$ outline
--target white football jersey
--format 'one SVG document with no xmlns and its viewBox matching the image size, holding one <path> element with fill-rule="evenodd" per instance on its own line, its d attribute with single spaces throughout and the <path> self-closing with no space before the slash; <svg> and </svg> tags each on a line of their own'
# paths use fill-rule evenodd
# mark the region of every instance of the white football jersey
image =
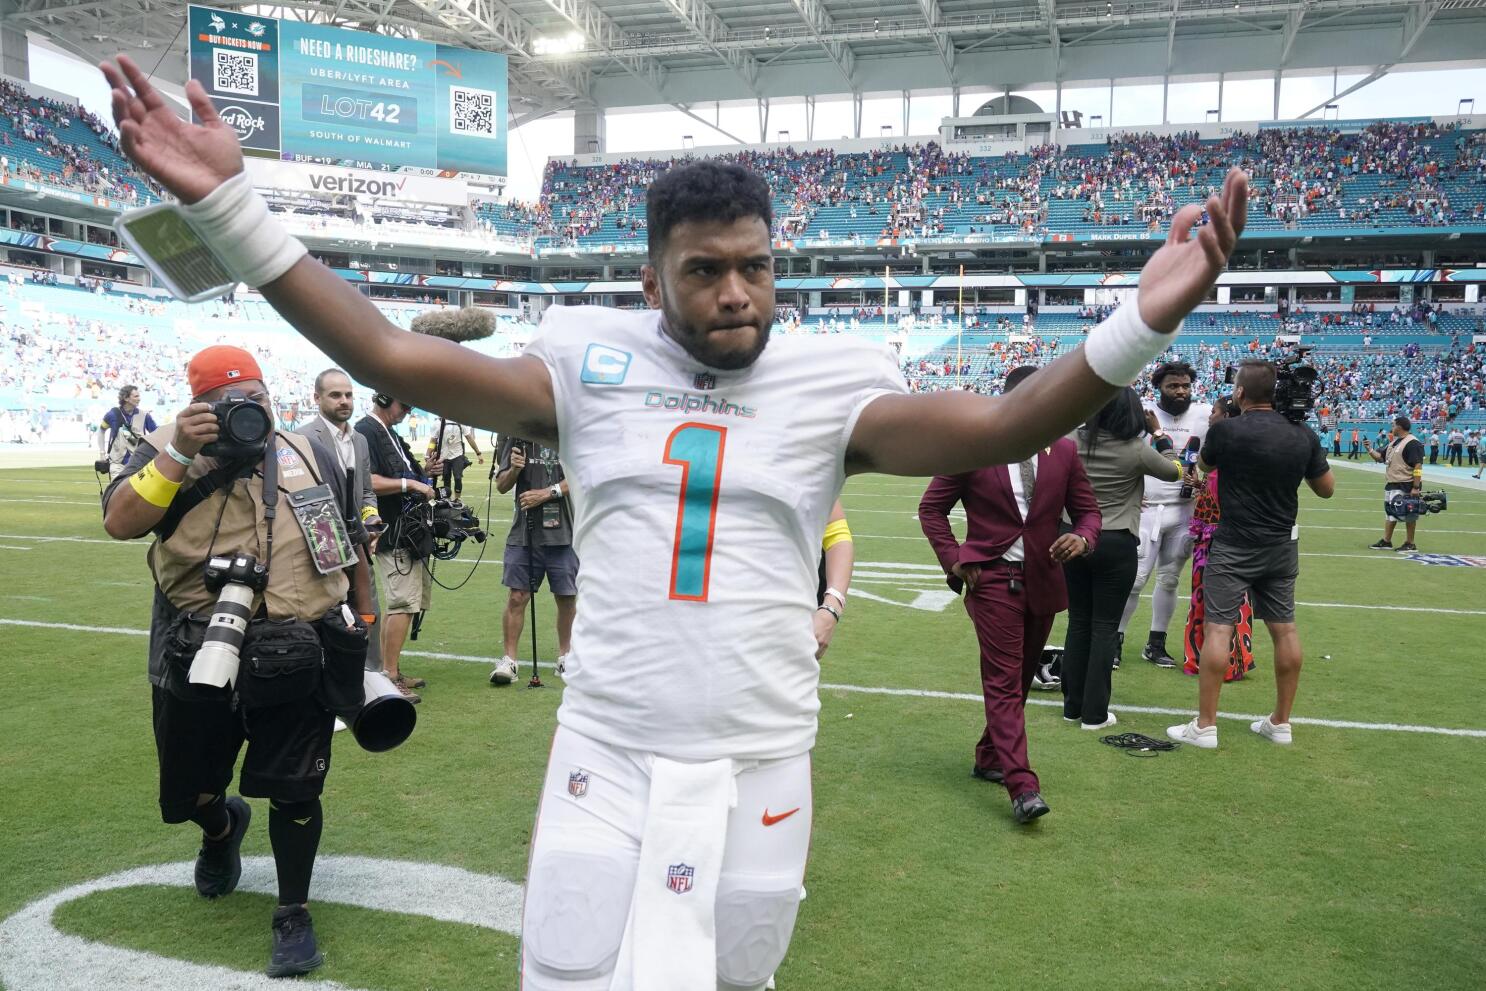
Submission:
<svg viewBox="0 0 1486 991">
<path fill-rule="evenodd" d="M 574 512 L 574 546 L 579 557 L 578 608 L 559 723 L 601 742 L 687 760 L 780 758 L 808 751 L 815 738 L 819 672 L 812 629 L 822 537 L 830 510 L 843 485 L 845 449 L 860 412 L 875 397 L 908 390 L 887 348 L 838 336 L 775 336 L 752 367 L 731 372 L 704 367 L 663 331 L 660 312 L 586 307 L 551 307 L 527 353 L 542 359 L 552 375 L 561 451 Z"/>
<path fill-rule="evenodd" d="M 1156 402 L 1145 407 L 1154 412 L 1162 428 L 1173 441 L 1173 453 L 1180 457 L 1190 440 L 1195 437 L 1200 444 L 1205 441 L 1212 409 L 1210 404 L 1193 403 L 1183 415 L 1175 416 L 1165 410 Z M 1144 502 L 1148 504 L 1166 504 L 1183 503 L 1190 504 L 1193 500 L 1181 498 L 1182 481 L 1170 482 L 1147 476 L 1144 483 Z"/>
</svg>

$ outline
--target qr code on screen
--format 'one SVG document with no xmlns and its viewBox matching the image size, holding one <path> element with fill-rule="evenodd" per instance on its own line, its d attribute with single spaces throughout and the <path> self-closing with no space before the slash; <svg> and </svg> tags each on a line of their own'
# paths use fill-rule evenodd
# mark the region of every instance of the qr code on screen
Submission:
<svg viewBox="0 0 1486 991">
<path fill-rule="evenodd" d="M 488 138 L 499 138 L 496 117 L 498 94 L 493 91 L 463 87 L 450 87 L 452 131 L 457 134 Z"/>
<path fill-rule="evenodd" d="M 245 96 L 259 96 L 258 54 L 249 52 L 235 52 L 218 49 L 214 53 L 214 71 L 213 84 L 216 91 Z"/>
</svg>

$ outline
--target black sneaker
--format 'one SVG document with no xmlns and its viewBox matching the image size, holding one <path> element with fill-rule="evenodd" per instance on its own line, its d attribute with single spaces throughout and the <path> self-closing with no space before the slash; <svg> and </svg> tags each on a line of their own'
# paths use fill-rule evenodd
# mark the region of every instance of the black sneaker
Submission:
<svg viewBox="0 0 1486 991">
<path fill-rule="evenodd" d="M 1168 655 L 1163 644 L 1148 643 L 1142 651 L 1142 658 L 1160 668 L 1174 668 L 1176 664 L 1175 659 Z"/>
<path fill-rule="evenodd" d="M 976 765 L 972 765 L 972 777 L 989 782 L 998 784 L 1004 783 L 1004 776 L 1003 772 L 997 769 L 984 769 Z"/>
<path fill-rule="evenodd" d="M 1386 550 L 1394 550 L 1393 544 L 1387 540 L 1380 539 L 1380 540 L 1373 544 L 1369 545 L 1369 549 Z"/>
<path fill-rule="evenodd" d="M 1013 817 L 1018 824 L 1027 824 L 1049 812 L 1050 808 L 1037 791 L 1030 791 L 1017 796 L 1012 801 Z"/>
<path fill-rule="evenodd" d="M 310 913 L 302 905 L 276 907 L 272 921 L 273 943 L 271 959 L 266 971 L 267 975 L 274 978 L 306 974 L 322 965 L 325 959 L 318 949 Z"/>
<path fill-rule="evenodd" d="M 1406 542 L 1398 548 L 1399 552 L 1417 552 L 1418 550 L 1417 546 L 1411 542 Z"/>
<path fill-rule="evenodd" d="M 1119 633 L 1118 636 L 1117 650 L 1113 661 L 1112 670 L 1119 670 L 1123 659 L 1122 655 L 1125 638 L 1125 633 Z"/>
<path fill-rule="evenodd" d="M 218 841 L 204 839 L 195 863 L 194 878 L 198 893 L 204 898 L 217 898 L 231 893 L 238 884 L 242 869 L 240 848 L 251 818 L 251 808 L 241 797 L 231 796 L 225 802 L 231 821 L 231 827 L 226 837 Z"/>
</svg>

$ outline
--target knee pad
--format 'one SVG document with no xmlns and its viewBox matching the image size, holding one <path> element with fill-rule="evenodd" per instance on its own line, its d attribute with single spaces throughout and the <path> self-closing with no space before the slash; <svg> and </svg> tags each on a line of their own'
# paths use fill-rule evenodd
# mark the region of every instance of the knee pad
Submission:
<svg viewBox="0 0 1486 991">
<path fill-rule="evenodd" d="M 760 891 L 724 888 L 717 899 L 716 916 L 717 973 L 720 986 L 751 988 L 763 986 L 783 961 L 793 932 L 800 900 L 800 890 L 797 886 L 786 890 Z"/>
<path fill-rule="evenodd" d="M 635 880 L 635 864 L 606 856 L 560 850 L 539 854 L 532 865 L 522 937 L 526 954 L 534 968 L 553 978 L 572 980 L 601 977 L 614 968 L 629 913 Z"/>
</svg>

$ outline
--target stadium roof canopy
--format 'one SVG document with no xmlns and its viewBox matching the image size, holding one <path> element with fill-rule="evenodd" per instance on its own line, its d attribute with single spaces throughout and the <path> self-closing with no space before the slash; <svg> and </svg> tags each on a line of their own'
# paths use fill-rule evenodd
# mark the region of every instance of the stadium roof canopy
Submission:
<svg viewBox="0 0 1486 991">
<path fill-rule="evenodd" d="M 1408 65 L 1477 62 L 1486 58 L 1486 0 L 852 0 L 293 0 L 271 4 L 218 3 L 218 7 L 326 22 L 510 54 L 513 124 L 566 108 L 586 110 L 671 104 L 683 108 L 719 101 L 971 88 L 1006 89 L 1058 82 L 1292 72 L 1349 67 L 1372 79 Z M 0 0 L 5 26 L 39 33 L 66 50 L 91 59 L 126 50 L 170 81 L 182 82 L 185 74 L 185 0 Z"/>
</svg>

